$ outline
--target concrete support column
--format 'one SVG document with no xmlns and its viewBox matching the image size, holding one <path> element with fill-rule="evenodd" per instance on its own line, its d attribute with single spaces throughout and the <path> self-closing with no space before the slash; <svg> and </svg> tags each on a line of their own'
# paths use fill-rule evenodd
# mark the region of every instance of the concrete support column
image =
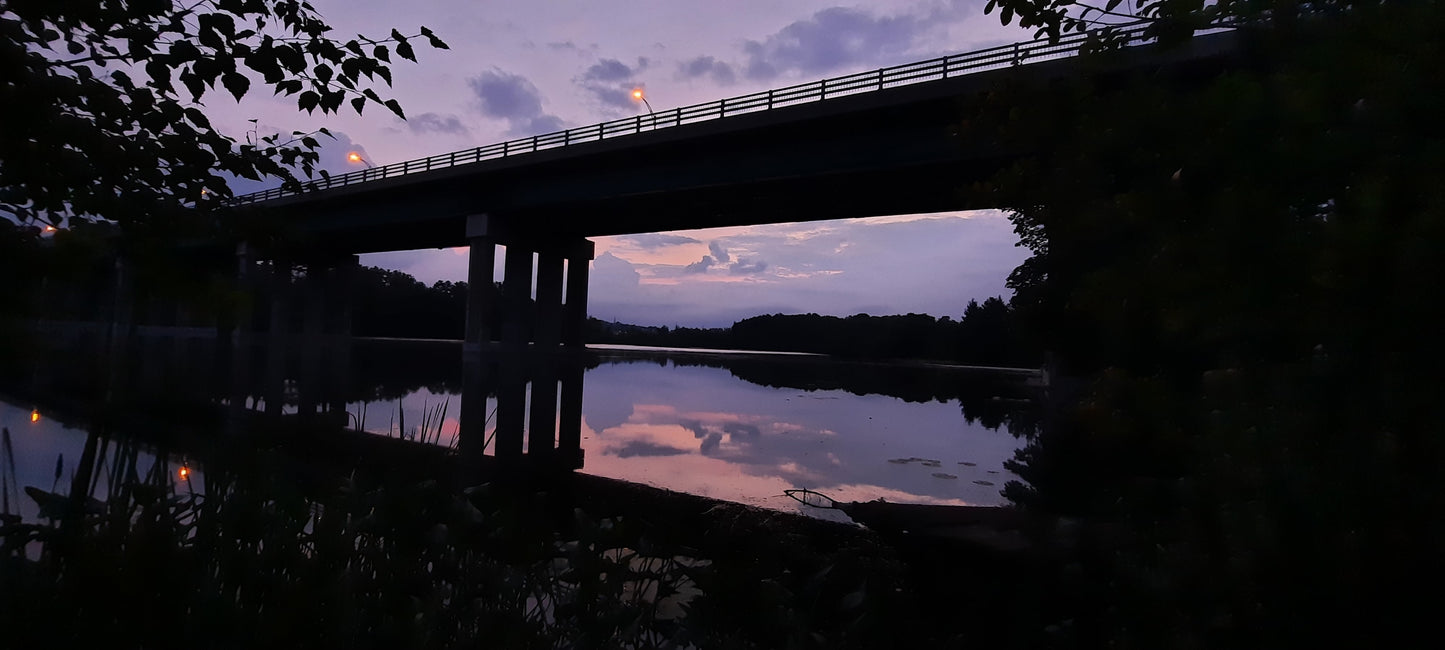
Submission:
<svg viewBox="0 0 1445 650">
<path fill-rule="evenodd" d="M 568 251 L 566 293 L 562 317 L 562 344 L 570 351 L 559 360 L 558 375 L 561 383 L 557 445 L 558 461 L 575 470 L 582 467 L 584 453 L 580 446 L 581 434 L 584 365 L 582 355 L 587 315 L 589 264 L 595 253 L 594 242 L 581 240 Z"/>
<path fill-rule="evenodd" d="M 346 404 L 351 392 L 351 358 L 353 346 L 352 334 L 353 328 L 353 309 L 356 292 L 356 283 L 359 261 L 356 255 L 348 255 L 340 260 L 332 269 L 329 278 L 329 291 L 331 310 L 333 318 L 329 349 L 328 378 L 330 411 L 340 420 L 342 427 L 346 426 Z"/>
<path fill-rule="evenodd" d="M 568 347 L 581 348 L 586 324 L 589 267 L 595 253 L 595 246 L 593 242 L 583 239 L 567 256 L 567 271 L 566 294 L 563 319 L 562 343 Z"/>
<path fill-rule="evenodd" d="M 533 253 L 514 240 L 507 247 L 504 266 L 502 337 L 499 364 L 500 385 L 498 391 L 497 421 L 495 455 L 500 459 L 507 458 L 516 459 L 522 455 L 526 413 L 526 373 L 525 360 L 528 341 L 528 326 L 532 316 L 530 306 L 533 259 Z"/>
<path fill-rule="evenodd" d="M 554 449 L 557 426 L 557 365 L 560 339 L 563 293 L 564 257 L 557 250 L 545 250 L 537 253 L 536 332 L 532 367 L 533 372 L 530 421 L 528 427 L 528 455 L 540 457 L 550 456 Z"/>
<path fill-rule="evenodd" d="M 292 266 L 288 259 L 275 259 L 269 279 L 270 307 L 270 317 L 266 340 L 266 364 L 267 372 L 264 391 L 265 411 L 268 418 L 279 418 L 282 414 L 284 403 L 284 388 L 287 375 L 288 345 L 290 338 L 291 320 L 290 305 L 292 301 Z"/>
<path fill-rule="evenodd" d="M 494 335 L 491 329 L 497 301 L 494 279 L 497 239 L 491 221 L 486 215 L 475 215 L 468 219 L 467 234 L 469 243 L 467 312 L 465 323 L 463 353 L 463 392 L 460 409 L 458 449 L 467 470 L 476 468 L 484 452 L 486 422 L 488 414 L 487 399 L 494 389 L 493 373 L 489 370 L 492 360 L 488 350 Z"/>
<path fill-rule="evenodd" d="M 583 360 L 580 354 L 573 352 L 559 357 L 559 373 L 561 384 L 559 421 L 556 453 L 558 462 L 572 469 L 580 469 L 583 464 L 583 451 L 580 446 L 581 436 L 584 366 Z"/>
<path fill-rule="evenodd" d="M 249 394 L 251 343 L 251 332 L 250 285 L 254 269 L 253 253 L 245 243 L 237 246 L 236 303 L 233 307 L 234 321 L 230 332 L 231 380 L 228 425 L 231 434 L 238 434 L 243 430 L 247 398 Z"/>
<path fill-rule="evenodd" d="M 326 267 L 324 263 L 313 261 L 307 265 L 306 275 L 302 287 L 304 306 L 301 343 L 301 367 L 298 385 L 298 414 L 304 419 L 314 415 L 322 398 L 324 389 L 320 383 L 326 302 Z"/>
</svg>

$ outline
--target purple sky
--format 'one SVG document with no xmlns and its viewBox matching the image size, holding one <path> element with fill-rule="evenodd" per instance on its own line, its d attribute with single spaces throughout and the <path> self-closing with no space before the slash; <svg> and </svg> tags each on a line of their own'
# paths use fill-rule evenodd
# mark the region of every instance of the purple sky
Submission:
<svg viewBox="0 0 1445 650">
<path fill-rule="evenodd" d="M 1030 38 L 1028 31 L 999 27 L 997 17 L 982 14 L 982 0 L 920 2 L 884 1 L 849 6 L 817 1 L 734 0 L 726 3 L 668 0 L 605 3 L 577 0 L 524 3 L 480 3 L 470 0 L 398 3 L 393 0 L 311 0 L 343 40 L 356 32 L 381 37 L 394 27 L 411 34 L 421 24 L 431 28 L 452 47 L 447 51 L 418 48 L 419 64 L 393 63 L 394 90 L 409 118 L 405 123 L 374 104 L 363 115 L 311 116 L 296 111 L 293 100 L 254 93 L 239 105 L 220 93 L 209 96 L 207 110 L 217 127 L 243 138 L 254 118 L 263 133 L 330 128 L 339 138 L 324 144 L 323 166 L 337 173 L 357 168 L 345 158 L 351 150 L 380 165 L 636 114 L 642 108 L 628 96 L 633 87 L 644 87 L 653 108 L 660 110 Z M 1004 294 L 1006 274 L 1026 256 L 1001 212 L 984 211 L 719 229 L 598 238 L 590 292 L 590 313 L 602 319 L 661 325 L 719 326 L 758 313 L 924 313 L 959 316 L 968 300 Z M 367 254 L 362 263 L 407 271 L 425 282 L 465 279 L 465 250 Z"/>
</svg>

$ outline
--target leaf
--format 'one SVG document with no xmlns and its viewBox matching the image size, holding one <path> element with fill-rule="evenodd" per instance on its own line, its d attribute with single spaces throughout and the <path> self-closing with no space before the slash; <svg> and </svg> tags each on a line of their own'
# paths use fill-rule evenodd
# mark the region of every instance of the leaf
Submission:
<svg viewBox="0 0 1445 650">
<path fill-rule="evenodd" d="M 191 61 L 199 58 L 200 54 L 199 50 L 190 41 L 184 40 L 180 40 L 171 44 L 168 52 L 170 57 L 175 59 L 169 63 L 173 65 Z"/>
<path fill-rule="evenodd" d="M 205 84 L 203 80 L 191 70 L 182 71 L 180 78 L 182 82 L 192 94 L 192 100 L 197 101 L 204 94 L 205 88 Z"/>
<path fill-rule="evenodd" d="M 235 97 L 238 102 L 241 100 L 249 89 L 250 81 L 246 75 L 232 71 L 225 73 L 222 77 L 222 83 L 227 90 Z"/>
<path fill-rule="evenodd" d="M 396 45 L 396 51 L 397 55 L 412 62 L 417 62 L 410 44 L 405 42 L 401 42 Z"/>
<path fill-rule="evenodd" d="M 325 84 L 329 83 L 333 76 L 333 70 L 325 64 L 317 64 L 313 71 L 316 77 L 320 83 Z"/>
<path fill-rule="evenodd" d="M 400 104 L 394 99 L 389 99 L 384 102 L 384 105 L 400 118 L 404 120 L 406 119 Z"/>
<path fill-rule="evenodd" d="M 197 109 L 188 106 L 184 111 L 185 117 L 198 127 L 205 129 L 211 129 L 210 122 L 203 112 Z"/>
<path fill-rule="evenodd" d="M 449 49 L 448 45 L 439 38 L 429 29 L 423 26 L 420 29 L 422 35 L 427 38 L 432 47 L 438 49 Z"/>
<path fill-rule="evenodd" d="M 390 62 L 390 57 L 388 48 L 383 45 L 378 45 L 373 52 L 373 56 L 377 59 L 384 62 Z"/>
<path fill-rule="evenodd" d="M 360 115 L 363 111 L 366 102 L 365 98 L 358 97 L 351 100 L 351 102 L 357 114 Z"/>
<path fill-rule="evenodd" d="M 224 48 L 225 43 L 220 33 L 208 25 L 202 23 L 198 36 L 198 40 L 202 45 L 215 50 L 220 50 Z"/>
<path fill-rule="evenodd" d="M 319 103 L 320 95 L 314 91 L 308 90 L 300 94 L 298 101 L 298 109 L 312 113 Z"/>
</svg>

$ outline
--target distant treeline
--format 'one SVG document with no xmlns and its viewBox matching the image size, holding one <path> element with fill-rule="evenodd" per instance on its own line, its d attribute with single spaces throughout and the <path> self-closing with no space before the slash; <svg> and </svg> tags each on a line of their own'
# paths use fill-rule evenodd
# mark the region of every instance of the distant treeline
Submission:
<svg viewBox="0 0 1445 650">
<path fill-rule="evenodd" d="M 1041 364 L 1043 355 L 1020 334 L 1013 309 L 995 296 L 982 302 L 970 301 L 959 319 L 918 314 L 875 316 L 864 314 L 842 317 L 813 314 L 791 315 L 761 315 L 741 320 L 726 328 L 655 327 L 603 321 L 590 317 L 584 335 L 587 342 L 694 348 L 740 349 L 807 352 L 854 358 L 932 359 L 981 365 L 1034 366 Z M 459 339 L 464 335 L 467 283 L 443 281 L 428 286 L 403 272 L 364 266 L 357 275 L 354 333 L 360 336 Z M 493 323 L 492 332 L 498 332 L 499 323 Z"/>
<path fill-rule="evenodd" d="M 807 352 L 854 358 L 928 359 L 986 365 L 1031 367 L 1042 363 L 1042 353 L 1019 333 L 1012 308 L 995 296 L 980 303 L 971 300 L 960 319 L 919 314 L 876 316 L 865 314 L 841 317 L 814 314 L 790 315 L 777 314 L 757 316 L 738 321 L 729 328 L 648 327 L 592 320 L 589 330 L 589 342 L 682 347 Z"/>
</svg>

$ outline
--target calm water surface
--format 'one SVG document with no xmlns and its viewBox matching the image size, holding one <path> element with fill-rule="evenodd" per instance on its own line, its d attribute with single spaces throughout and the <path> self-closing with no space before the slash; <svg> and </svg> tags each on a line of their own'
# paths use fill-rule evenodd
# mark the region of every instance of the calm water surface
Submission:
<svg viewBox="0 0 1445 650">
<path fill-rule="evenodd" d="M 942 384 L 931 391 L 945 395 L 961 388 L 946 385 L 964 372 L 894 365 L 888 366 L 770 356 L 746 359 L 747 371 L 726 355 L 652 356 L 632 359 L 621 349 L 584 374 L 582 445 L 586 457 L 582 472 L 791 512 L 802 507 L 782 493 L 787 488 L 809 488 L 843 501 L 883 499 L 893 502 L 1001 506 L 1004 483 L 1019 478 L 1002 466 L 1025 441 L 997 423 L 966 417 L 960 399 L 871 393 L 868 386 L 822 388 L 817 384 L 850 383 L 825 379 L 854 375 L 877 376 L 884 368 L 918 392 L 918 383 Z M 459 394 L 434 387 L 417 389 L 399 398 L 347 406 L 353 416 L 365 413 L 365 428 L 373 433 L 398 435 L 401 419 L 412 433 L 430 416 L 430 432 L 444 445 L 455 444 Z M 970 373 L 977 390 L 990 393 L 994 386 Z M 979 399 L 998 403 L 1003 397 L 984 393 Z M 438 406 L 446 413 L 438 428 Z"/>
<path fill-rule="evenodd" d="M 1026 441 L 1021 430 L 1035 408 L 1020 376 L 914 365 L 847 362 L 807 355 L 714 354 L 612 347 L 603 349 L 584 374 L 582 420 L 583 472 L 759 506 L 832 518 L 835 513 L 806 508 L 782 494 L 788 488 L 808 488 L 843 501 L 883 499 L 903 503 L 1001 505 L 1003 484 L 1017 478 L 1003 466 Z M 455 445 L 460 407 L 460 345 L 370 341 L 356 348 L 348 421 L 378 435 L 423 437 L 432 444 Z M 85 445 L 86 432 L 66 427 L 44 414 L 33 423 L 30 405 L 0 403 L 0 423 L 11 430 L 16 483 L 64 492 Z M 162 466 L 169 471 L 185 464 L 184 458 L 165 458 Z M 146 472 L 158 460 L 146 455 L 138 465 Z M 63 454 L 61 480 L 54 479 L 56 462 Z"/>
</svg>

